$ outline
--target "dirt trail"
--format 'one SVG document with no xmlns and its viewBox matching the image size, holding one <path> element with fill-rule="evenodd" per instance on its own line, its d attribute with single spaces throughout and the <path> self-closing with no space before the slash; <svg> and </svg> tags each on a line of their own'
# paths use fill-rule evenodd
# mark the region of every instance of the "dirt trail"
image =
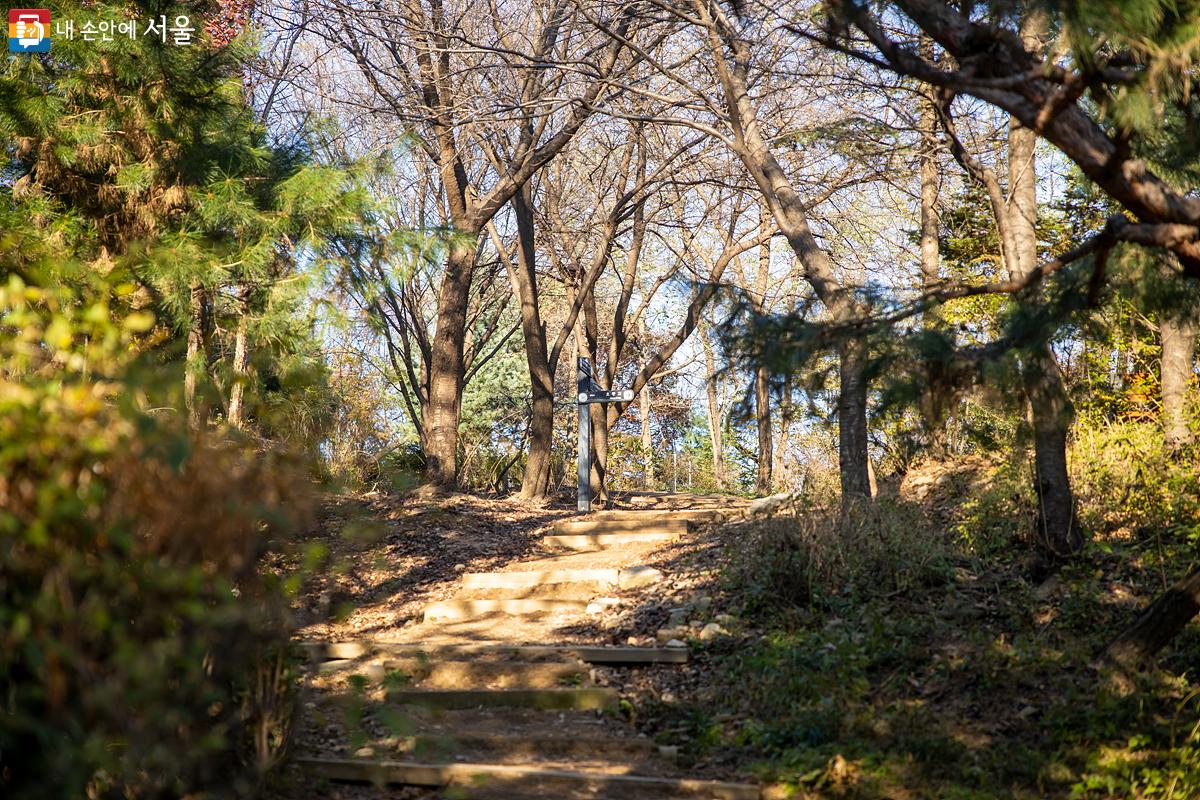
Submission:
<svg viewBox="0 0 1200 800">
<path fill-rule="evenodd" d="M 640 735 L 630 720 L 633 710 L 620 693 L 623 671 L 682 668 L 687 656 L 684 641 L 658 642 L 643 636 L 613 646 L 611 630 L 615 619 L 627 619 L 665 586 L 664 555 L 690 527 L 732 510 L 731 500 L 658 496 L 625 499 L 625 510 L 554 520 L 544 536 L 527 539 L 519 557 L 493 560 L 487 572 L 471 572 L 463 563 L 454 593 L 439 589 L 425 594 L 424 615 L 378 635 L 336 648 L 309 642 L 313 663 L 296 766 L 320 797 L 376 799 L 413 797 L 480 798 L 710 798 L 724 800 L 759 797 L 757 786 L 689 776 L 674 763 L 673 752 Z M 629 533 L 670 531 L 668 540 L 628 542 Z"/>
</svg>

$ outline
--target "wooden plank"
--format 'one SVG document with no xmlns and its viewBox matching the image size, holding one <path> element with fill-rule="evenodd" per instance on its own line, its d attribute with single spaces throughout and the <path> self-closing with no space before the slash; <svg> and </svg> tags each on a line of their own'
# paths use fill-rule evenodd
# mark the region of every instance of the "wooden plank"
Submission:
<svg viewBox="0 0 1200 800">
<path fill-rule="evenodd" d="M 518 791 L 522 786 L 543 788 L 552 785 L 601 788 L 616 791 L 654 791 L 664 796 L 701 797 L 716 800 L 759 800 L 761 794 L 759 786 L 726 782 L 641 776 L 631 774 L 543 769 L 520 765 L 459 763 L 446 764 L 335 758 L 296 758 L 296 763 L 309 774 L 331 780 L 362 783 L 410 785 L 432 787 L 460 786 L 466 789 L 494 790 L 499 783 Z"/>
<path fill-rule="evenodd" d="M 502 735 L 451 731 L 439 734 L 418 733 L 405 739 L 403 752 L 416 754 L 425 753 L 460 753 L 470 751 L 474 760 L 479 760 L 481 753 L 488 753 L 484 758 L 511 763 L 527 763 L 531 757 L 549 758 L 566 756 L 593 757 L 598 753 L 608 757 L 616 755 L 644 758 L 656 755 L 672 762 L 678 755 L 676 747 L 661 745 L 646 737 L 624 737 L 541 735 Z"/>
<path fill-rule="evenodd" d="M 481 708 L 532 708 L 543 710 L 616 710 L 619 706 L 620 696 L 616 690 L 607 688 L 578 688 L 574 689 L 503 689 L 497 690 L 473 689 L 421 690 L 391 690 L 386 695 L 389 702 L 401 705 L 412 705 L 449 710 Z"/>
<path fill-rule="evenodd" d="M 674 663 L 687 663 L 688 649 L 680 647 L 610 647 L 563 645 L 511 645 L 500 643 L 483 643 L 432 645 L 391 642 L 366 639 L 357 641 L 335 642 L 302 642 L 298 644 L 316 660 L 352 659 L 374 654 L 420 657 L 449 660 L 469 658 L 504 657 L 526 660 L 542 658 L 574 659 L 592 664 L 624 664 L 628 665 Z"/>
<path fill-rule="evenodd" d="M 411 686 L 430 689 L 505 688 L 524 688 L 533 689 L 591 685 L 588 666 L 581 661 L 542 661 L 538 662 L 463 660 L 442 660 L 426 658 L 399 658 L 384 656 L 380 662 L 363 662 L 357 659 L 340 659 L 320 663 L 316 668 L 321 672 L 345 672 L 364 675 L 374 682 L 382 681 L 390 673 L 400 673 L 408 677 Z"/>
</svg>

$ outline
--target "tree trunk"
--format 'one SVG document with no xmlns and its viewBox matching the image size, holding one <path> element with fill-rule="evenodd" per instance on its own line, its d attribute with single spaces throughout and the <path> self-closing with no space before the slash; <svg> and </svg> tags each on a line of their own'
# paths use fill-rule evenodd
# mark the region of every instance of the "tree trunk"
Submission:
<svg viewBox="0 0 1200 800">
<path fill-rule="evenodd" d="M 449 487 L 456 484 L 457 439 L 464 374 L 464 347 L 470 287 L 476 259 L 474 242 L 457 242 L 450 247 L 439 292 L 436 329 L 431 356 L 428 409 L 424 420 L 425 435 L 426 481 L 438 486 Z"/>
<path fill-rule="evenodd" d="M 1133 670 L 1145 663 L 1183 629 L 1200 611 L 1200 566 L 1171 587 L 1140 614 L 1136 621 L 1115 638 L 1106 648 L 1104 654 L 1111 661 L 1126 669 Z"/>
<path fill-rule="evenodd" d="M 1198 327 L 1196 320 L 1163 312 L 1159 325 L 1162 349 L 1160 370 L 1164 433 L 1167 446 L 1173 452 L 1177 452 L 1191 445 L 1196 438 L 1189 422 L 1189 397 L 1194 377 L 1193 361 Z"/>
<path fill-rule="evenodd" d="M 653 486 L 653 446 L 651 426 L 651 417 L 650 392 L 648 384 L 641 387 L 639 403 L 641 414 L 641 440 L 643 463 L 642 488 L 647 491 L 651 490 Z"/>
<path fill-rule="evenodd" d="M 746 77 L 746 65 L 751 61 L 747 46 L 732 29 L 718 26 L 706 4 L 696 4 L 696 10 L 710 30 L 710 47 L 722 86 L 726 108 L 736 139 L 734 149 L 760 190 L 775 222 L 803 267 L 805 278 L 835 323 L 849 323 L 859 318 L 861 310 L 853 294 L 840 282 L 832 261 L 812 233 L 805 201 L 796 191 L 787 174 L 774 155 L 759 122 Z M 866 384 L 866 344 L 849 338 L 838 346 L 840 355 L 841 393 L 839 400 L 839 454 L 843 508 L 848 508 L 858 499 L 870 496 L 867 471 Z M 734 58 L 726 59 L 725 47 L 732 51 Z"/>
<path fill-rule="evenodd" d="M 790 442 L 790 431 L 793 418 L 792 391 L 791 375 L 787 375 L 784 379 L 780 397 L 779 408 L 780 425 L 778 438 L 773 449 L 774 458 L 773 475 L 774 488 L 785 491 L 792 490 L 788 477 L 786 460 Z"/>
<path fill-rule="evenodd" d="M 1046 347 L 1029 355 L 1023 368 L 1024 386 L 1030 403 L 1034 432 L 1035 460 L 1035 486 L 1038 503 L 1037 529 L 1042 549 L 1055 561 L 1073 554 L 1082 547 L 1082 535 L 1077 516 L 1067 468 L 1066 448 L 1073 407 L 1064 389 L 1053 353 Z"/>
<path fill-rule="evenodd" d="M 928 292 L 936 287 L 940 280 L 940 245 L 938 235 L 939 221 L 937 206 L 939 177 L 937 163 L 937 111 L 933 99 L 925 93 L 934 91 L 932 87 L 926 87 L 919 100 L 921 145 L 920 168 L 920 260 L 923 289 Z M 946 452 L 946 402 L 939 388 L 938 366 L 930 361 L 926 368 L 926 388 L 920 402 L 926 448 L 935 455 L 940 456 Z M 925 312 L 923 323 L 926 330 L 938 330 L 942 325 L 940 310 L 934 307 Z M 932 61 L 934 56 L 933 41 L 927 36 L 921 35 L 919 46 L 922 57 Z"/>
<path fill-rule="evenodd" d="M 859 340 L 848 339 L 840 345 L 839 377 L 841 382 L 838 403 L 839 433 L 839 462 L 843 511 L 849 510 L 857 500 L 872 497 L 869 465 L 867 416 L 866 345 Z"/>
<path fill-rule="evenodd" d="M 1038 532 L 1041 545 L 1052 560 L 1059 560 L 1081 549 L 1082 540 L 1067 468 L 1066 444 L 1073 411 L 1053 354 L 1048 345 L 1042 345 L 1029 354 L 1022 367 L 1024 389 L 1031 405 L 1035 452 L 1035 487 L 1038 499 Z M 1011 198 L 1010 228 L 1012 233 L 1013 252 L 1007 268 L 1014 278 L 1022 278 L 1037 268 L 1038 261 L 1036 175 L 1036 132 L 1023 126 L 1016 118 L 1011 118 L 1009 136 L 1009 191 Z M 1027 13 L 1021 22 L 1021 34 L 1028 48 L 1040 48 L 1046 32 L 1046 15 L 1036 10 Z"/>
<path fill-rule="evenodd" d="M 765 366 L 760 364 L 756 369 L 755 382 L 755 414 L 759 447 L 756 482 L 756 492 L 762 496 L 770 495 L 772 488 L 772 476 L 773 462 L 769 373 Z M 762 315 L 766 309 L 766 294 L 770 276 L 770 239 L 759 245 L 758 270 L 753 298 L 755 314 Z M 769 209 L 760 207 L 760 228 L 765 234 Z"/>
<path fill-rule="evenodd" d="M 520 495 L 524 500 L 543 501 L 549 492 L 554 416 L 554 377 L 550 365 L 545 329 L 541 321 L 537 286 L 534 220 L 529 183 L 525 185 L 514 195 L 512 203 L 518 231 L 517 254 L 512 276 L 520 305 L 522 329 L 532 394 L 532 404 L 526 464 Z"/>
<path fill-rule="evenodd" d="M 706 329 L 701 327 L 701 340 L 705 361 L 705 382 L 710 441 L 712 452 L 712 464 L 714 483 L 719 491 L 725 488 L 723 456 L 723 430 L 716 378 L 715 360 L 712 346 Z"/>
<path fill-rule="evenodd" d="M 200 430 L 206 421 L 207 413 L 204 405 L 198 397 L 198 385 L 200 376 L 207 374 L 206 330 L 209 323 L 209 310 L 205 291 L 200 285 L 193 285 L 189 291 L 189 298 L 191 317 L 191 324 L 188 331 L 184 381 L 184 398 L 189 427 L 194 431 Z"/>
<path fill-rule="evenodd" d="M 248 326 L 249 308 L 248 297 L 244 295 L 239 298 L 239 312 L 235 336 L 235 343 L 232 367 L 232 381 L 228 414 L 228 424 L 239 429 L 243 427 L 243 413 L 245 388 L 248 377 L 249 352 L 248 345 Z"/>
<path fill-rule="evenodd" d="M 591 425 L 589 459 L 591 463 L 590 480 L 594 505 L 600 508 L 605 507 L 608 497 L 606 474 L 609 425 L 607 404 L 594 403 L 587 406 Z M 580 349 L 585 352 L 591 363 L 594 381 L 604 391 L 612 387 L 606 385 L 606 373 L 600 373 L 597 357 L 598 352 L 599 326 L 594 287 L 583 287 L 584 294 L 582 303 L 583 319 L 581 330 L 583 337 Z"/>
<path fill-rule="evenodd" d="M 758 438 L 758 454 L 756 492 L 761 496 L 770 495 L 772 487 L 772 473 L 773 463 L 771 418 L 769 388 L 769 374 L 765 366 L 758 366 L 755 375 L 755 414 Z"/>
</svg>

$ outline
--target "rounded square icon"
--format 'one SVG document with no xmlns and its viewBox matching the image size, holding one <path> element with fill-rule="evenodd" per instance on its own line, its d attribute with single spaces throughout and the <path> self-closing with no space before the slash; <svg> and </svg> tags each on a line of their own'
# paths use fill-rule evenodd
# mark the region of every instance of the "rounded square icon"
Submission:
<svg viewBox="0 0 1200 800">
<path fill-rule="evenodd" d="M 44 53 L 50 51 L 51 41 L 49 37 L 51 17 L 49 9 L 10 9 L 8 13 L 8 39 L 10 52 L 23 53 Z"/>
</svg>

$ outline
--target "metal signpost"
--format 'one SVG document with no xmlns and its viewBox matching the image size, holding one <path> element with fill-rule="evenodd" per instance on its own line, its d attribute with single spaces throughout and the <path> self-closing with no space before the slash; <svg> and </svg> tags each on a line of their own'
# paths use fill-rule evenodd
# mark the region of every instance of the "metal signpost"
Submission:
<svg viewBox="0 0 1200 800">
<path fill-rule="evenodd" d="M 604 391 L 594 382 L 589 359 L 580 357 L 578 361 L 578 391 L 577 395 L 578 423 L 578 498 L 577 509 L 581 512 L 590 512 L 592 493 L 590 483 L 591 466 L 590 453 L 591 423 L 589 405 L 595 403 L 632 402 L 635 393 L 629 389 L 620 392 Z"/>
</svg>

